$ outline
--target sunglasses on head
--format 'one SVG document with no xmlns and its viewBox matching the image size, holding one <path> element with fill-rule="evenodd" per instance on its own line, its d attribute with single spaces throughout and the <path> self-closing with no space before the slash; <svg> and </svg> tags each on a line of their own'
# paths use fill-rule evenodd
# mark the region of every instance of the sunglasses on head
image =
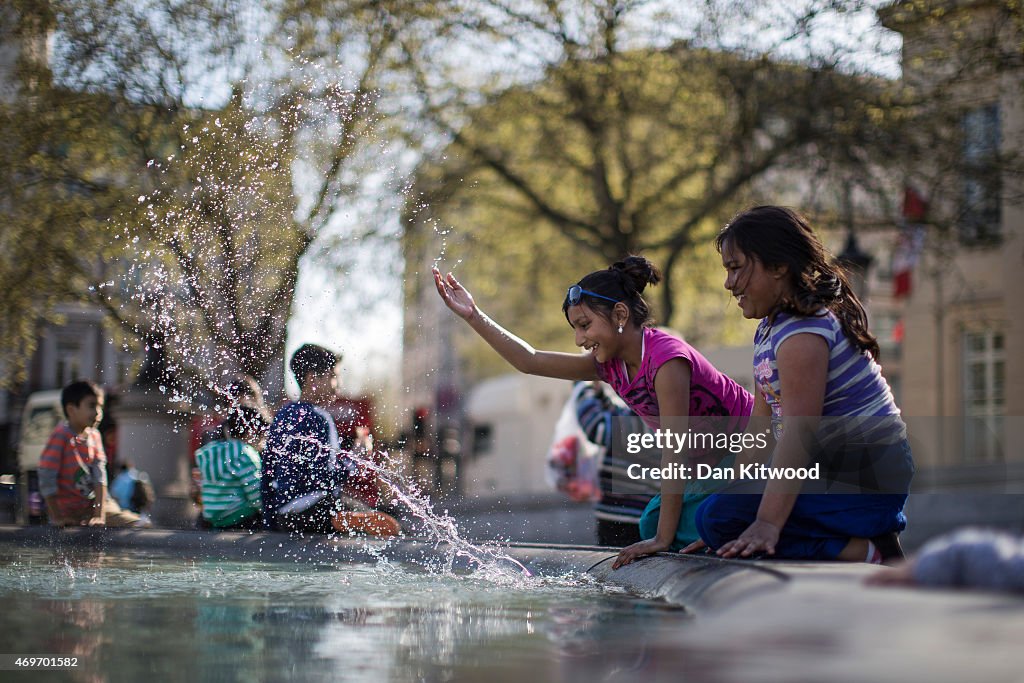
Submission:
<svg viewBox="0 0 1024 683">
<path fill-rule="evenodd" d="M 570 306 L 575 306 L 579 304 L 584 294 L 616 303 L 619 303 L 619 300 L 584 289 L 579 284 L 569 287 L 567 294 L 567 301 Z"/>
</svg>

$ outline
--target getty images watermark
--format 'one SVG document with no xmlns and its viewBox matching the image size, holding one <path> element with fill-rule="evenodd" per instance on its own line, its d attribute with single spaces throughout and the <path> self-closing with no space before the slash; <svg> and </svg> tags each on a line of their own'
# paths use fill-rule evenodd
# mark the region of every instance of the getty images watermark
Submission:
<svg viewBox="0 0 1024 683">
<path fill-rule="evenodd" d="M 649 428 L 638 418 L 613 418 L 611 445 L 600 472 L 604 482 L 610 480 L 611 492 L 624 495 L 655 493 L 669 482 L 678 482 L 680 488 L 698 482 L 699 490 L 748 493 L 775 480 L 797 483 L 801 492 L 846 494 L 869 493 L 906 493 L 914 471 L 906 423 L 898 416 L 794 418 L 785 423 L 789 436 L 783 462 L 776 451 L 784 424 L 766 417 L 694 417 L 663 420 L 659 428 Z"/>
<path fill-rule="evenodd" d="M 675 462 L 657 466 L 646 466 L 638 462 L 627 465 L 626 474 L 632 480 L 702 480 L 725 481 L 760 480 L 819 480 L 821 476 L 820 462 L 806 467 L 773 467 L 764 463 L 752 462 L 736 465 L 714 464 L 698 462 L 691 464 Z M 754 433 L 729 433 L 699 432 L 689 429 L 681 434 L 665 428 L 651 431 L 627 433 L 625 452 L 633 457 L 648 451 L 663 452 L 667 450 L 675 454 L 716 452 L 734 455 L 749 451 L 767 451 L 771 442 L 769 429 Z"/>
</svg>

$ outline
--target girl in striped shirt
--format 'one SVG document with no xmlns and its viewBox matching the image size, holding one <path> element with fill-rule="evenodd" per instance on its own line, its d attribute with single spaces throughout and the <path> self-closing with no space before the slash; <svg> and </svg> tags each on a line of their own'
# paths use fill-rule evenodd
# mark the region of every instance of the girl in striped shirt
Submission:
<svg viewBox="0 0 1024 683">
<path fill-rule="evenodd" d="M 814 482 L 768 478 L 757 485 L 742 483 L 710 497 L 697 512 L 697 525 L 703 540 L 723 557 L 748 557 L 765 554 L 791 558 L 880 562 L 902 556 L 896 535 L 907 525 L 903 511 L 913 467 L 905 426 L 877 362 L 879 346 L 868 330 L 866 312 L 843 274 L 804 218 L 786 207 L 760 206 L 738 215 L 715 239 L 727 274 L 725 286 L 735 297 L 744 317 L 761 321 L 755 334 L 754 362 L 755 392 L 754 418 L 769 418 L 776 441 L 769 465 L 777 469 L 819 464 L 820 479 Z"/>
</svg>

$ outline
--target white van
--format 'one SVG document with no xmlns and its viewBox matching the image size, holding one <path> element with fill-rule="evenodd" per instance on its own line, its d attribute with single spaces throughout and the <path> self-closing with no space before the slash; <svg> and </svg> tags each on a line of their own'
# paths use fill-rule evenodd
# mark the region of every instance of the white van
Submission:
<svg viewBox="0 0 1024 683">
<path fill-rule="evenodd" d="M 39 523 L 45 519 L 45 505 L 38 488 L 38 468 L 41 455 L 52 432 L 59 422 L 65 419 L 61 402 L 61 390 L 53 390 L 33 393 L 28 397 L 23 412 L 17 452 L 19 476 L 18 488 L 19 494 L 20 520 L 30 523 Z"/>
<path fill-rule="evenodd" d="M 573 387 L 573 383 L 562 380 L 516 373 L 511 373 L 482 381 L 470 391 L 466 405 L 467 416 L 473 436 L 471 451 L 460 463 L 463 492 L 468 496 L 490 496 L 514 494 L 553 493 L 546 476 L 548 451 L 553 437 L 555 424 Z"/>
</svg>

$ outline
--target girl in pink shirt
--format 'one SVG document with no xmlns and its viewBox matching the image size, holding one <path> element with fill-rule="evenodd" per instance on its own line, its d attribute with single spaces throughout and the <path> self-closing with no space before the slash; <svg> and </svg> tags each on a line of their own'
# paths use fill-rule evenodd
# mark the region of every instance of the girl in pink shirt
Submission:
<svg viewBox="0 0 1024 683">
<path fill-rule="evenodd" d="M 497 324 L 478 309 L 471 294 L 449 273 L 445 277 L 434 267 L 435 286 L 448 307 L 463 319 L 506 360 L 520 372 L 570 380 L 604 380 L 648 425 L 681 434 L 687 431 L 691 417 L 736 418 L 736 427 L 741 428 L 753 405 L 752 397 L 739 385 L 713 367 L 695 348 L 672 335 L 653 329 L 650 310 L 642 294 L 647 285 L 660 283 L 661 275 L 655 266 L 644 257 L 630 256 L 609 268 L 591 273 L 569 288 L 561 308 L 575 333 L 575 344 L 589 353 L 579 354 L 539 351 Z M 662 495 L 653 500 L 650 508 L 661 505 L 655 534 L 650 538 L 624 548 L 613 564 L 614 569 L 635 559 L 678 546 L 677 533 L 684 510 L 685 479 L 662 480 Z M 680 464 L 680 453 L 665 447 L 662 464 Z"/>
</svg>

